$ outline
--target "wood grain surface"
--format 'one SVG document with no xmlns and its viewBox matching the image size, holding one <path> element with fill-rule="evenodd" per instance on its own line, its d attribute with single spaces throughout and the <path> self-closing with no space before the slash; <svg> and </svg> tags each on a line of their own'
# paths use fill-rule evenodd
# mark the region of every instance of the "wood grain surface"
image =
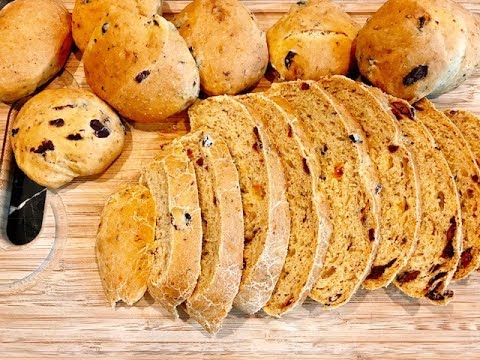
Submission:
<svg viewBox="0 0 480 360">
<path fill-rule="evenodd" d="M 111 309 L 104 298 L 95 260 L 94 245 L 99 216 L 106 198 L 121 184 L 136 181 L 142 165 L 152 159 L 160 145 L 186 132 L 189 128 L 186 116 L 182 114 L 156 126 L 130 125 L 124 154 L 104 173 L 95 177 L 78 179 L 55 193 L 49 193 L 43 229 L 38 239 L 28 246 L 16 249 L 0 238 L 0 359 L 36 357 L 44 359 L 51 357 L 66 358 L 81 357 L 207 359 L 223 358 L 228 359 L 291 359 L 296 358 L 329 359 L 335 356 L 350 359 L 458 359 L 480 358 L 480 316 L 477 309 L 480 302 L 480 278 L 477 274 L 452 286 L 457 297 L 448 307 L 438 307 L 405 297 L 393 287 L 372 292 L 360 290 L 350 303 L 340 309 L 327 311 L 310 301 L 283 319 L 272 319 L 261 313 L 250 318 L 234 310 L 225 322 L 224 329 L 215 337 L 210 336 L 184 314 L 175 322 L 154 304 L 148 295 L 134 307 L 118 306 L 116 310 Z M 2 294 L 3 286 L 32 272 L 47 255 L 53 240 L 67 220 L 67 244 L 58 262 L 35 286 L 16 294 Z M 441 108 L 465 108 L 480 115 L 480 71 L 461 87 L 435 101 Z M 289 8 L 291 1 L 243 1 L 256 14 L 263 28 L 267 28 Z M 5 145 L 2 152 L 0 185 L 3 211 L 8 198 L 10 148 L 4 135 L 7 124 L 8 106 L 0 104 L 0 142 Z M 361 23 L 381 5 L 382 1 L 338 1 Z M 71 55 L 62 79 L 85 88 L 81 54 L 77 52 Z M 166 13 L 179 12 L 188 1 L 167 1 L 163 6 Z M 480 12 L 480 1 L 458 1 L 472 11 Z M 262 80 L 258 90 L 268 87 L 268 81 Z M 74 1 L 65 1 L 66 6 L 72 11 Z"/>
</svg>

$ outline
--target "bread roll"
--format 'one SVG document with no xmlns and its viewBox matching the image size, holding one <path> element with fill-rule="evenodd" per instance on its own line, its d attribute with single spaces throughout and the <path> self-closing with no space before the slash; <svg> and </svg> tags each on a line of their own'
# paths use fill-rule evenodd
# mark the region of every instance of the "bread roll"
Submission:
<svg viewBox="0 0 480 360">
<path fill-rule="evenodd" d="M 29 178 L 41 185 L 51 188 L 58 188 L 68 183 L 78 176 L 85 176 L 98 174 L 104 171 L 120 154 L 124 144 L 125 130 L 120 120 L 114 111 L 92 93 L 86 90 L 66 89 L 54 89 L 41 92 L 26 103 L 12 123 L 11 141 L 14 154 L 18 165 Z"/>
<path fill-rule="evenodd" d="M 83 57 L 86 80 L 95 93 L 119 111 L 122 116 L 137 122 L 159 122 L 185 109 L 197 98 L 199 91 L 199 76 L 197 66 L 185 43 L 173 25 L 157 14 L 151 19 L 117 7 L 111 7 L 109 12 L 98 24 L 90 40 Z"/>
<path fill-rule="evenodd" d="M 264 75 L 268 62 L 268 51 L 265 34 L 259 27 L 253 14 L 237 0 L 195 0 L 172 20 L 186 41 L 199 67 L 202 91 L 209 95 L 237 94 L 255 85 Z"/>
<path fill-rule="evenodd" d="M 276 69 L 282 79 L 287 80 L 303 79 L 308 80 L 318 80 L 323 76 L 335 74 L 347 75 L 352 65 L 352 43 L 360 27 L 354 22 L 352 18 L 337 5 L 327 0 L 311 0 L 307 1 L 300 1 L 292 5 L 289 11 L 275 24 L 267 31 L 267 39 L 272 67 Z"/>
<path fill-rule="evenodd" d="M 72 43 L 71 32 L 71 18 L 65 7 L 55 0 L 17 0 L 4 7 L 0 12 L 0 101 L 7 102 L 13 102 L 32 93 L 39 87 L 52 78 L 64 65 L 68 57 Z"/>
<path fill-rule="evenodd" d="M 91 0 L 87 1 L 83 0 L 76 0 L 74 9 L 72 15 L 73 38 L 78 48 L 82 51 L 84 51 L 93 32 L 95 27 L 108 12 L 110 7 L 114 5 L 121 7 L 132 12 L 137 12 L 142 15 L 149 17 L 159 13 L 161 10 L 161 0 L 124 0 L 120 1 L 110 0 Z"/>
<path fill-rule="evenodd" d="M 480 65 L 480 27 L 477 19 L 461 6 L 450 0 L 389 0 L 372 16 L 364 28 L 360 31 L 356 40 L 356 56 L 361 74 L 373 84 L 391 95 L 413 102 L 429 95 L 435 97 L 460 85 Z"/>
</svg>

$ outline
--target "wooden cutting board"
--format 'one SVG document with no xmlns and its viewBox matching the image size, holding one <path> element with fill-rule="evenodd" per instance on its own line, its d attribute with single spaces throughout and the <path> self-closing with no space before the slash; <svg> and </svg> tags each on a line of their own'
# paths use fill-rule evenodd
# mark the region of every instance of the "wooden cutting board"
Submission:
<svg viewBox="0 0 480 360">
<path fill-rule="evenodd" d="M 175 322 L 154 304 L 148 295 L 134 307 L 118 306 L 116 310 L 110 308 L 104 298 L 95 260 L 94 245 L 100 212 L 107 197 L 121 184 L 135 182 L 143 164 L 151 159 L 160 145 L 187 132 L 188 122 L 184 113 L 156 126 L 131 125 L 124 153 L 103 175 L 80 179 L 54 193 L 48 191 L 43 230 L 34 242 L 24 247 L 12 247 L 4 240 L 0 240 L 0 358 L 27 357 L 48 358 L 56 355 L 61 358 L 80 357 L 149 358 L 153 356 L 184 359 L 211 358 L 242 359 L 265 358 L 295 358 L 328 359 L 334 356 L 357 359 L 389 358 L 406 359 L 421 358 L 450 359 L 480 357 L 480 316 L 477 309 L 480 302 L 480 276 L 476 274 L 451 286 L 456 292 L 456 300 L 447 307 L 438 307 L 406 297 L 393 287 L 372 292 L 360 290 L 349 304 L 339 309 L 325 312 L 311 300 L 283 319 L 274 319 L 261 314 L 249 318 L 234 309 L 225 322 L 224 329 L 215 337 L 210 336 L 184 314 Z M 459 88 L 435 101 L 442 108 L 465 108 L 480 115 L 480 71 Z M 290 7 L 290 1 L 243 1 L 256 14 L 263 28 L 267 28 Z M 0 184 L 2 210 L 8 206 L 9 145 L 5 134 L 9 106 L 0 104 L 0 143 L 7 147 L 3 153 Z M 44 274 L 18 293 L 5 295 L 5 287 L 13 280 L 23 278 L 44 262 L 55 237 L 61 246 Z M 67 86 L 86 86 L 80 52 L 73 53 L 60 80 Z M 338 0 L 361 24 L 379 7 L 382 1 L 372 0 L 368 1 Z M 188 1 L 165 1 L 164 10 L 168 14 L 180 11 Z M 458 1 L 472 11 L 480 12 L 480 1 Z M 257 90 L 269 87 L 268 81 L 263 80 Z M 72 11 L 74 0 L 64 2 Z"/>
</svg>

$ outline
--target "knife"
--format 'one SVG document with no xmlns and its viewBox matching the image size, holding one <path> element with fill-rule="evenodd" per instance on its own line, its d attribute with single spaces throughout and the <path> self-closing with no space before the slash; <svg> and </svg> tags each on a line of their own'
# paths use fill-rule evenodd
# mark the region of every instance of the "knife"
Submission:
<svg viewBox="0 0 480 360">
<path fill-rule="evenodd" d="M 10 2 L 14 1 L 12 0 L 0 0 L 0 10 L 6 5 Z"/>
</svg>

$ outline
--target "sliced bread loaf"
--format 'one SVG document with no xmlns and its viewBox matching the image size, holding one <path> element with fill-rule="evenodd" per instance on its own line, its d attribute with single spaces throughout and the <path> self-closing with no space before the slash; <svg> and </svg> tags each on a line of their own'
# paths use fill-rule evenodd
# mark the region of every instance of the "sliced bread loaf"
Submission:
<svg viewBox="0 0 480 360">
<path fill-rule="evenodd" d="M 415 117 L 415 110 L 405 101 L 388 96 L 376 88 L 368 88 L 382 103 L 398 121 L 404 139 L 411 150 L 418 167 L 420 188 L 421 216 L 422 221 L 419 230 L 417 247 L 406 265 L 399 273 L 394 282 L 400 290 L 411 297 L 426 298 L 437 304 L 446 304 L 453 298 L 454 292 L 446 289 L 456 270 L 461 250 L 462 238 L 460 201 L 454 179 L 446 160 L 427 128 Z"/>
<path fill-rule="evenodd" d="M 222 96 L 207 99 L 196 104 L 190 108 L 189 113 L 191 127 L 194 131 L 205 128 L 221 135 L 228 147 L 238 171 L 241 191 L 244 217 L 245 233 L 244 262 L 242 278 L 237 299 L 244 299 L 243 304 L 249 304 L 244 309 L 249 312 L 255 312 L 262 308 L 269 298 L 281 273 L 287 252 L 290 229 L 290 218 L 288 204 L 285 195 L 285 181 L 282 166 L 277 154 L 271 150 L 268 138 L 261 127 L 255 124 L 251 116 L 245 107 L 230 97 Z"/>
<path fill-rule="evenodd" d="M 325 94 L 314 82 L 296 81 L 286 83 L 274 84 L 266 94 L 297 118 L 305 136 L 305 146 L 315 152 L 320 166 L 319 181 L 322 189 L 327 196 L 333 230 L 326 256 L 319 278 L 310 293 L 310 297 L 319 302 L 326 308 L 332 308 L 346 303 L 363 281 L 370 268 L 379 239 L 377 214 L 373 187 L 371 183 L 369 175 L 365 173 L 362 164 L 367 162 L 364 157 L 365 153 L 357 147 L 362 141 L 358 132 L 350 133 L 338 111 Z M 305 259 L 300 259 L 295 266 L 302 268 Z"/>
<path fill-rule="evenodd" d="M 282 272 L 270 299 L 264 308 L 265 312 L 272 316 L 281 316 L 303 302 L 318 276 L 323 262 L 331 229 L 326 204 L 325 196 L 317 186 L 320 169 L 313 152 L 305 147 L 295 131 L 296 123 L 274 102 L 262 94 L 257 93 L 234 98 L 246 106 L 253 118 L 264 130 L 271 140 L 272 146 L 280 156 L 285 171 L 286 185 L 286 194 L 289 205 L 291 217 L 291 228 L 288 253 Z M 237 297 L 236 302 L 240 308 L 249 308 L 247 299 Z"/>
<path fill-rule="evenodd" d="M 153 267 L 148 282 L 148 289 L 153 298 L 163 307 L 177 317 L 176 307 L 185 301 L 193 293 L 200 271 L 200 263 L 202 247 L 202 227 L 197 185 L 194 169 L 182 146 L 177 144 L 164 147 L 161 151 L 157 160 L 152 162 L 144 169 L 139 182 L 148 187 L 155 198 L 157 218 L 155 235 L 156 251 Z"/>
<path fill-rule="evenodd" d="M 386 286 L 391 283 L 399 270 L 405 266 L 416 244 L 416 231 L 421 217 L 417 217 L 415 173 L 411 156 L 404 145 L 399 140 L 399 130 L 396 123 L 371 94 L 358 83 L 343 76 L 335 76 L 321 80 L 319 84 L 333 100 L 335 104 L 342 106 L 349 115 L 357 120 L 366 135 L 365 141 L 369 146 L 371 158 L 377 168 L 380 179 L 382 200 L 380 211 L 380 230 L 381 240 L 370 272 L 362 286 L 371 290 Z"/>
<path fill-rule="evenodd" d="M 221 328 L 222 322 L 232 307 L 233 301 L 238 291 L 242 272 L 244 232 L 242 206 L 238 174 L 227 147 L 223 140 L 214 136 L 208 131 L 198 131 L 182 137 L 174 142 L 182 145 L 194 166 L 198 186 L 200 206 L 202 210 L 203 244 L 201 263 L 201 272 L 195 289 L 192 295 L 187 299 L 186 306 L 187 313 L 203 326 L 208 332 L 215 333 Z"/>
<path fill-rule="evenodd" d="M 418 119 L 429 129 L 447 161 L 452 172 L 457 186 L 460 199 L 461 207 L 463 239 L 463 248 L 457 270 L 452 280 L 457 280 L 465 278 L 479 266 L 480 256 L 480 227 L 478 223 L 478 218 L 480 214 L 480 189 L 479 182 L 480 174 L 473 155 L 468 144 L 459 129 L 441 112 L 436 110 L 433 104 L 425 98 L 414 105 Z"/>
</svg>

